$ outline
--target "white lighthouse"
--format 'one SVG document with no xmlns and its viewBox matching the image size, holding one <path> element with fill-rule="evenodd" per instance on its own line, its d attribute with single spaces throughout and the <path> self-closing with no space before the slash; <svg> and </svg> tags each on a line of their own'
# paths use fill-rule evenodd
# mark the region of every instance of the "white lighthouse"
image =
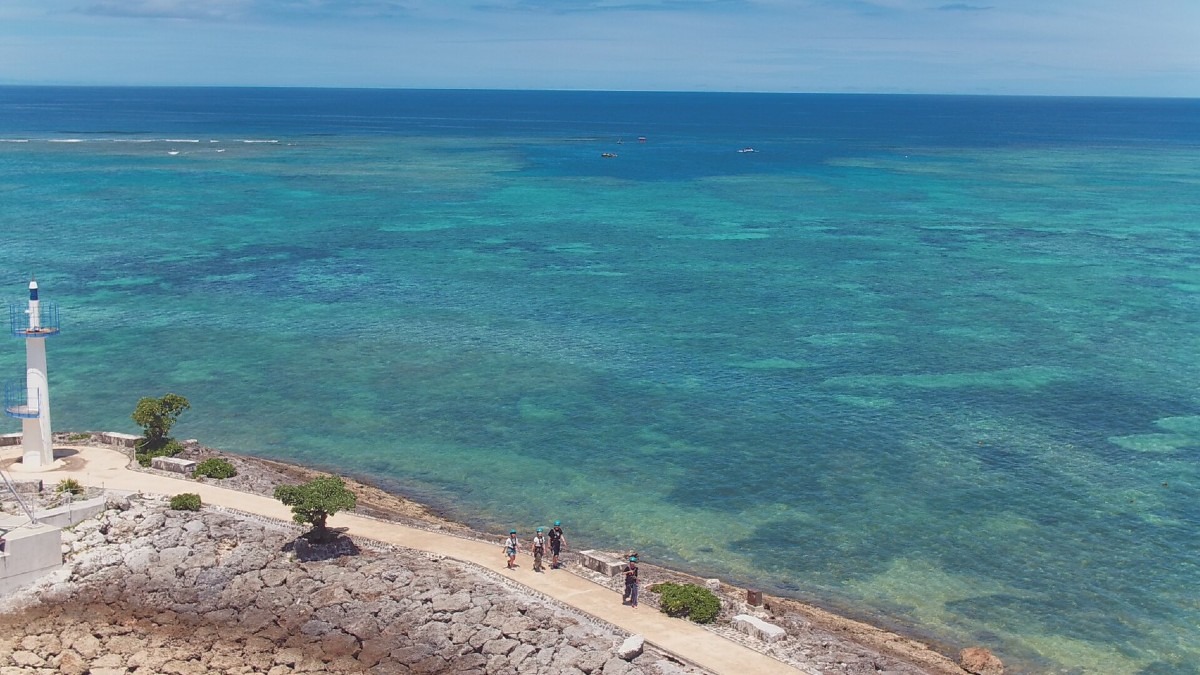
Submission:
<svg viewBox="0 0 1200 675">
<path fill-rule="evenodd" d="M 58 335 L 59 327 L 57 306 L 51 303 L 44 304 L 39 301 L 37 280 L 29 282 L 29 299 L 27 308 L 23 312 L 18 304 L 10 307 L 10 319 L 13 337 L 25 338 L 27 361 L 25 382 L 9 383 L 5 389 L 5 412 L 8 416 L 23 419 L 22 469 L 27 470 L 51 466 L 54 462 L 52 442 L 45 338 Z"/>
</svg>

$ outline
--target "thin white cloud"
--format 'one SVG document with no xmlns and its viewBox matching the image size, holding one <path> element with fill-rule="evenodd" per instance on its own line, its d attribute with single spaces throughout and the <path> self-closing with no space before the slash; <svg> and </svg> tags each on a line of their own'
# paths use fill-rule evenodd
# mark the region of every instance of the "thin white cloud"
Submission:
<svg viewBox="0 0 1200 675">
<path fill-rule="evenodd" d="M 77 14 L 115 18 L 164 19 L 213 21 L 227 22 L 258 19 L 301 20 L 330 18 L 345 19 L 375 19 L 405 16 L 411 12 L 408 4 L 397 0 L 97 0 L 88 4 L 75 7 L 70 11 Z"/>
<path fill-rule="evenodd" d="M 174 19 L 221 21 L 239 18 L 248 0 L 99 0 L 92 3 L 72 8 L 71 12 L 84 15 L 123 18 Z"/>
<path fill-rule="evenodd" d="M 473 9 L 484 11 L 516 11 L 559 14 L 607 12 L 700 12 L 718 10 L 744 10 L 753 5 L 746 0 L 494 0 L 473 5 Z"/>
</svg>

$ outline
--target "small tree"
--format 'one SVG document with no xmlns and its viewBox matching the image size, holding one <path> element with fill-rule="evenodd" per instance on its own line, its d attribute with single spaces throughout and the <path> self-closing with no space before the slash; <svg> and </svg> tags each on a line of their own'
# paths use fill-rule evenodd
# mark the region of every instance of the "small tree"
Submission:
<svg viewBox="0 0 1200 675">
<path fill-rule="evenodd" d="M 190 403 L 185 397 L 169 392 L 161 398 L 145 397 L 141 398 L 131 416 L 134 422 L 144 428 L 144 437 L 138 444 L 138 449 L 144 453 L 152 453 L 166 447 L 170 441 L 169 433 L 181 413 L 190 408 Z"/>
<path fill-rule="evenodd" d="M 284 504 L 292 507 L 294 521 L 302 524 L 307 523 L 314 526 L 309 538 L 314 541 L 325 541 L 328 536 L 326 525 L 327 518 L 343 510 L 353 509 L 357 502 L 355 494 L 345 487 L 344 481 L 340 477 L 332 476 L 321 476 L 301 485 L 284 485 L 276 487 L 273 496 Z"/>
</svg>

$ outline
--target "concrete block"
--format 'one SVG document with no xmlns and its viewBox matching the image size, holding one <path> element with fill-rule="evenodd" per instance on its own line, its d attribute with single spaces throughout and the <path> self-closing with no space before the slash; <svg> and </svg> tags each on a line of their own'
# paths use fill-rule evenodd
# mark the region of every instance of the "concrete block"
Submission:
<svg viewBox="0 0 1200 675">
<path fill-rule="evenodd" d="M 143 436 L 115 432 L 105 431 L 98 434 L 100 441 L 115 446 L 133 448 L 137 441 Z"/>
<path fill-rule="evenodd" d="M 581 564 L 589 569 L 608 576 L 615 576 L 626 571 L 628 567 L 627 562 L 616 556 L 604 552 L 593 550 L 586 550 L 579 553 Z"/>
<path fill-rule="evenodd" d="M 780 627 L 750 615 L 741 614 L 733 617 L 732 624 L 739 631 L 769 643 L 778 641 L 786 637 L 786 631 Z"/>
<path fill-rule="evenodd" d="M 751 606 L 759 607 L 763 605 L 763 593 L 759 590 L 751 589 L 747 589 L 747 603 Z"/>
<path fill-rule="evenodd" d="M 172 472 L 190 475 L 195 469 L 197 465 L 197 461 L 170 457 L 155 457 L 151 459 L 151 468 Z"/>
<path fill-rule="evenodd" d="M 0 553 L 0 596 L 9 593 L 62 566 L 61 530 L 45 524 L 27 525 L 3 533 L 6 540 L 4 553 Z"/>
<path fill-rule="evenodd" d="M 0 435 L 0 447 L 21 445 L 23 441 L 23 433 L 12 433 Z"/>
</svg>

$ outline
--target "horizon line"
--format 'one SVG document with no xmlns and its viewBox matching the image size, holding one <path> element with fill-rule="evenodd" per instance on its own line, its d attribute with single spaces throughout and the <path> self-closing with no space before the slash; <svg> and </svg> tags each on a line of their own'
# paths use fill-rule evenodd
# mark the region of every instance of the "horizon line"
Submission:
<svg viewBox="0 0 1200 675">
<path fill-rule="evenodd" d="M 1198 101 L 1200 96 L 1172 95 L 1070 94 L 914 92 L 786 91 L 754 90 L 619 89 L 557 88 L 498 88 L 450 87 L 358 86 L 304 85 L 231 85 L 209 84 L 78 84 L 8 83 L 0 82 L 0 88 L 85 89 L 235 89 L 251 90 L 264 89 L 289 90 L 374 91 L 536 93 L 568 93 L 693 94 L 799 96 L 866 96 L 988 98 L 1126 99 Z"/>
</svg>

